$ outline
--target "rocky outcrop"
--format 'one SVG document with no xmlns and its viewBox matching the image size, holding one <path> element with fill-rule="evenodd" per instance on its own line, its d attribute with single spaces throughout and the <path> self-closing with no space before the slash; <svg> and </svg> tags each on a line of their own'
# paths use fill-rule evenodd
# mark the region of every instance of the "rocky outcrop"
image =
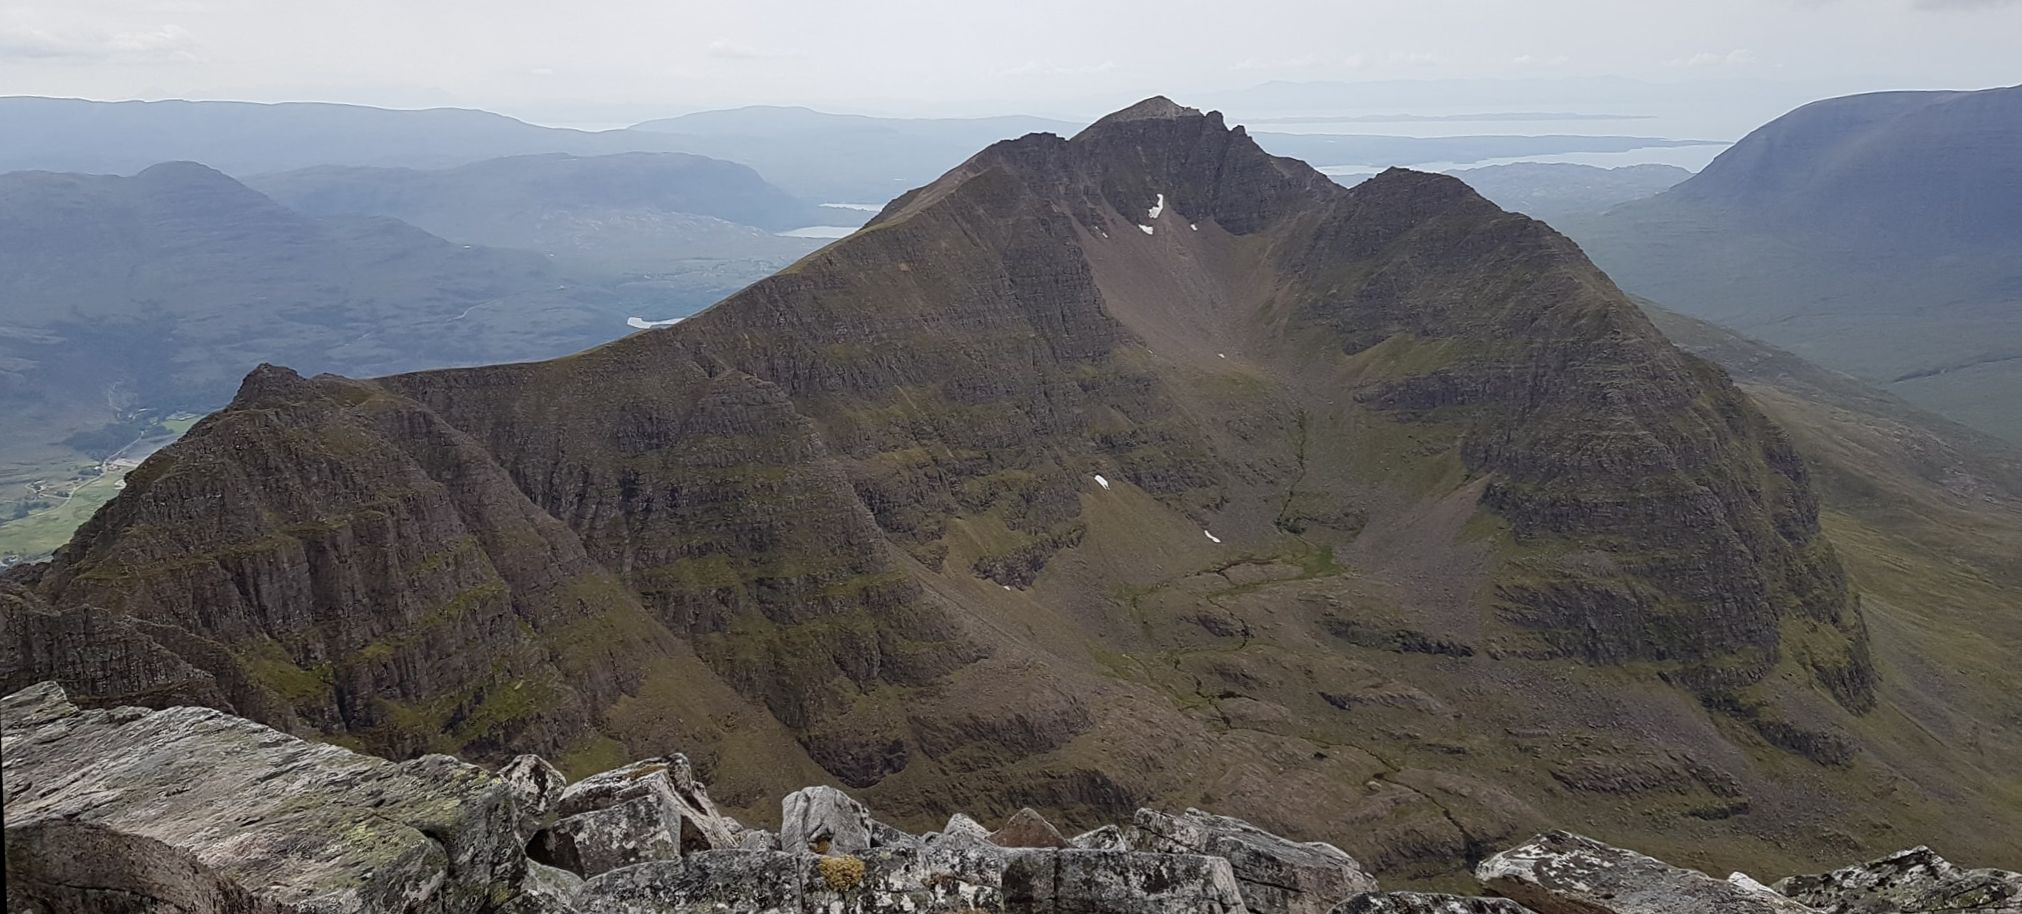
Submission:
<svg viewBox="0 0 2022 914">
<path fill-rule="evenodd" d="M 0 698 L 4 768 L 7 908 L 22 914 L 1100 914 L 1244 914 L 1279 911 L 1360 914 L 2014 914 L 2022 876 L 1998 870 L 1960 870 L 1923 848 L 1820 876 L 1797 877 L 1780 884 L 1816 909 L 1737 874 L 1725 882 L 1569 833 L 1547 833 L 1484 861 L 1478 876 L 1506 899 L 1381 892 L 1353 859 L 1328 845 L 1295 843 L 1238 820 L 1192 809 L 1177 816 L 1142 810 L 1129 827 L 1084 834 L 1080 846 L 1002 846 L 969 817 L 956 814 L 945 832 L 919 839 L 872 818 L 868 809 L 834 787 L 805 788 L 783 802 L 793 837 L 785 844 L 717 813 L 681 755 L 650 759 L 588 777 L 557 792 L 559 776 L 541 759 L 517 758 L 500 776 L 440 755 L 399 764 L 305 741 L 206 708 L 80 710 L 52 683 Z M 997 833 L 1006 840 L 1058 834 L 1041 818 L 1024 810 Z M 737 844 L 712 847 L 699 823 L 706 817 Z M 524 851 L 522 833 L 529 820 L 544 822 Z"/>
<path fill-rule="evenodd" d="M 1180 816 L 1149 810 L 1138 810 L 1131 827 L 1129 845 L 1140 850 L 1214 855 L 1229 860 L 1249 908 L 1261 914 L 1324 914 L 1344 897 L 1377 889 L 1375 882 L 1354 859 L 1331 845 L 1317 842 L 1298 843 L 1272 834 L 1238 819 L 1189 809 Z"/>
<path fill-rule="evenodd" d="M 1509 899 L 1405 892 L 1391 893 L 1371 892 L 1355 896 L 1334 908 L 1331 914 L 1536 914 L 1529 909 Z"/>
<path fill-rule="evenodd" d="M 1036 811 L 1028 807 L 1021 809 L 1006 821 L 997 831 L 990 834 L 988 840 L 996 846 L 1011 848 L 1061 848 L 1070 846 L 1068 842 L 1051 823 Z"/>
<path fill-rule="evenodd" d="M 1813 909 L 1777 893 L 1737 880 L 1722 880 L 1566 832 L 1550 832 L 1484 860 L 1475 873 L 1485 886 L 1542 914 L 1812 914 Z"/>
<path fill-rule="evenodd" d="M 836 788 L 822 786 L 806 788 L 788 795 L 782 802 L 782 822 L 779 836 L 782 849 L 793 851 L 813 851 L 819 853 L 851 853 L 870 849 L 873 845 L 871 816 L 865 807 Z"/>
<path fill-rule="evenodd" d="M 538 756 L 529 754 L 518 756 L 498 770 L 498 775 L 512 793 L 520 811 L 520 834 L 522 841 L 529 839 L 542 827 L 558 808 L 563 792 L 567 785 L 566 778 L 550 763 Z"/>
<path fill-rule="evenodd" d="M 79 710 L 54 684 L 43 684 L 4 698 L 4 785 L 9 909 L 71 914 L 106 910 L 113 900 L 145 910 L 150 903 L 184 911 L 312 911 L 322 914 L 375 914 L 394 911 L 451 914 L 491 910 L 514 896 L 525 872 L 525 859 L 515 839 L 518 811 L 510 789 L 482 769 L 440 755 L 396 763 L 290 737 L 267 727 L 205 708 Z"/>
<path fill-rule="evenodd" d="M 1870 862 L 1817 875 L 1791 877 L 1776 883 L 1775 890 L 1829 914 L 2022 914 L 2022 873 L 1991 869 L 1966 869 L 1955 866 L 1927 847 L 1917 847 Z"/>
</svg>

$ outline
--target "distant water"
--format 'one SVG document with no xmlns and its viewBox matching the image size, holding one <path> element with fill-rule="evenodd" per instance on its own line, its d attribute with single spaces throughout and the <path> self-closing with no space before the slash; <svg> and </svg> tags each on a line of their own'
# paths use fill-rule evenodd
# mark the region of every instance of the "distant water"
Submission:
<svg viewBox="0 0 2022 914">
<path fill-rule="evenodd" d="M 821 239 L 835 239 L 845 237 L 855 232 L 860 227 L 850 226 L 815 225 L 798 228 L 777 233 L 782 236 L 787 237 Z"/>
<path fill-rule="evenodd" d="M 1373 175 L 1393 165 L 1421 171 L 1436 172 L 1514 163 L 1567 163 L 1609 168 L 1648 164 L 1672 165 L 1696 172 L 1702 169 L 1732 144 L 1722 143 L 1679 147 L 1652 147 L 1616 152 L 1585 152 L 1494 158 L 1464 163 L 1444 161 L 1374 164 L 1357 164 L 1326 166 L 1318 170 L 1333 176 Z"/>
<path fill-rule="evenodd" d="M 885 205 L 881 203 L 860 203 L 832 202 L 821 204 L 822 206 L 876 213 L 882 211 Z"/>
</svg>

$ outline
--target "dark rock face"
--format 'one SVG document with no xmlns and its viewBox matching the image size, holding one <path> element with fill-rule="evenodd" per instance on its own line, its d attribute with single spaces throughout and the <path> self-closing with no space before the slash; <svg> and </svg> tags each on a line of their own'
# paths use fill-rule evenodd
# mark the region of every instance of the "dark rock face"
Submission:
<svg viewBox="0 0 2022 914">
<path fill-rule="evenodd" d="M 1990 869 L 1964 869 L 1954 865 L 1926 847 L 1916 847 L 1877 860 L 1819 875 L 1791 877 L 1776 883 L 1775 890 L 1828 914 L 1919 914 L 1923 912 L 1959 912 L 1963 914 L 2011 914 L 2022 911 L 2022 873 Z"/>
<path fill-rule="evenodd" d="M 1813 909 L 1743 878 L 1721 880 L 1567 832 L 1552 832 L 1492 856 L 1477 868 L 1476 877 L 1493 891 L 1513 899 L 1540 914 L 1809 914 Z"/>
</svg>

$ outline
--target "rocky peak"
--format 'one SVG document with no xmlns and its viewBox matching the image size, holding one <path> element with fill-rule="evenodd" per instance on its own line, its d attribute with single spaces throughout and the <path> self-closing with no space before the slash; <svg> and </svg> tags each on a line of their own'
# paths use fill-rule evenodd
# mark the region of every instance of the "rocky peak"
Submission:
<svg viewBox="0 0 2022 914">
<path fill-rule="evenodd" d="M 1205 116 L 1201 110 L 1180 105 L 1163 95 L 1151 97 L 1098 119 L 1087 131 L 1131 121 L 1152 120 L 1173 120 Z"/>
</svg>

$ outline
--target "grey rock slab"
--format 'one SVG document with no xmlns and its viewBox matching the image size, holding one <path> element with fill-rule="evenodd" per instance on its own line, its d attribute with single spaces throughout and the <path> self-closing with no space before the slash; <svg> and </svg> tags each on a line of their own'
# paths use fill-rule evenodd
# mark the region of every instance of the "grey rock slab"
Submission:
<svg viewBox="0 0 2022 914">
<path fill-rule="evenodd" d="M 1476 877 L 1496 893 L 1516 900 L 1540 914 L 1816 914 L 1813 909 L 1799 902 L 1753 886 L 1719 879 L 1565 831 L 1540 834 L 1523 844 L 1490 857 L 1477 867 Z"/>
<path fill-rule="evenodd" d="M 0 755 L 10 903 L 36 901 L 45 911 L 103 910 L 103 906 L 76 908 L 66 886 L 89 885 L 117 889 L 159 902 L 161 911 L 313 911 L 322 914 L 392 911 L 445 914 L 491 910 L 520 885 L 526 863 L 515 836 L 517 805 L 505 783 L 481 769 L 441 755 L 397 763 L 302 739 L 206 708 L 80 710 L 53 684 L 42 684 L 0 699 Z"/>
<path fill-rule="evenodd" d="M 1190 809 L 1178 816 L 1151 810 L 1138 810 L 1127 839 L 1136 850 L 1213 855 L 1227 859 L 1242 886 L 1247 907 L 1261 914 L 1324 914 L 1352 895 L 1377 890 L 1377 884 L 1352 857 L 1332 845 L 1319 842 L 1297 842 L 1268 832 L 1241 820 Z"/>
<path fill-rule="evenodd" d="M 2022 914 L 2022 873 L 1995 869 L 1966 869 L 1954 865 L 1927 847 L 1919 846 L 1866 863 L 1835 870 L 1825 874 L 1789 877 L 1775 885 L 1777 891 L 1829 914 L 1917 914 L 1943 911 L 1947 914 Z"/>
<path fill-rule="evenodd" d="M 498 775 L 512 793 L 519 807 L 522 839 L 528 839 L 557 811 L 563 791 L 567 786 L 566 778 L 550 763 L 535 754 L 519 755 L 498 770 Z"/>
<path fill-rule="evenodd" d="M 1020 914 L 1242 914 L 1247 911 L 1241 888 L 1226 859 L 1211 856 L 1069 849 L 1013 851 L 1003 878 L 1003 910 Z"/>
<path fill-rule="evenodd" d="M 669 798 L 648 793 L 610 806 L 565 817 L 540 833 L 529 853 L 537 860 L 587 878 L 616 868 L 656 860 L 680 858 L 682 814 Z"/>
<path fill-rule="evenodd" d="M 1331 914 L 1536 914 L 1517 902 L 1504 898 L 1475 897 L 1409 892 L 1371 892 L 1355 896 L 1335 907 Z"/>
<path fill-rule="evenodd" d="M 865 807 L 840 790 L 826 786 L 812 786 L 788 794 L 782 801 L 782 823 L 779 833 L 780 845 L 783 849 L 795 851 L 813 850 L 826 853 L 850 853 L 872 849 L 871 816 Z"/>
</svg>

